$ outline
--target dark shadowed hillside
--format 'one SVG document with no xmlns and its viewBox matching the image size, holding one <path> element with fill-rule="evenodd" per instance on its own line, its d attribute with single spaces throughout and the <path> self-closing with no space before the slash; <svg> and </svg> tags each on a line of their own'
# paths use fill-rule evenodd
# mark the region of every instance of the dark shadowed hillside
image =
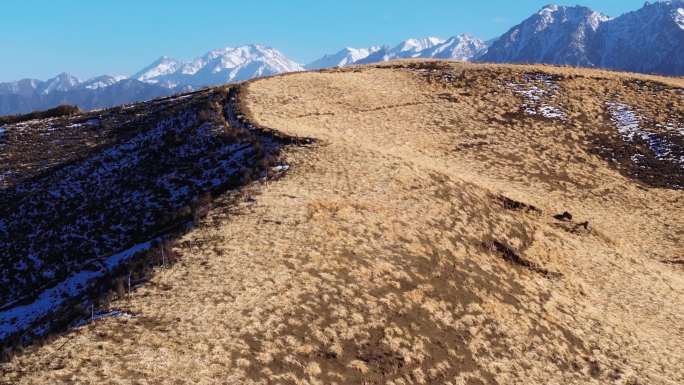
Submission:
<svg viewBox="0 0 684 385">
<path fill-rule="evenodd" d="M 0 309 L 0 340 L 30 341 L 32 336 L 44 333 L 53 321 L 78 317 L 78 306 L 74 307 L 74 301 L 85 301 L 84 296 L 94 286 L 125 266 L 132 257 L 155 248 L 168 235 L 182 230 L 194 222 L 214 195 L 236 188 L 265 173 L 281 143 L 277 137 L 229 124 L 226 119 L 234 119 L 228 98 L 229 89 L 219 88 L 91 113 L 21 121 L 4 125 L 0 146 Z"/>
</svg>

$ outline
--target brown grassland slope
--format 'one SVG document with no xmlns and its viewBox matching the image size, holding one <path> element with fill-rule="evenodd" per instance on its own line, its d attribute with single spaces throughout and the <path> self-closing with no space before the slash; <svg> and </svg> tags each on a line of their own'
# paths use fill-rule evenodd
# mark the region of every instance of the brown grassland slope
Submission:
<svg viewBox="0 0 684 385">
<path fill-rule="evenodd" d="M 282 157 L 290 167 L 282 178 L 250 185 L 236 206 L 219 197 L 202 224 L 175 242 L 180 262 L 159 272 L 148 284 L 111 304 L 136 316 L 102 319 L 27 349 L 2 366 L 0 383 L 197 384 L 679 384 L 684 383 L 684 181 L 680 159 L 684 145 L 684 80 L 565 68 L 428 62 L 397 62 L 389 64 L 280 76 L 244 83 L 240 95 L 243 112 L 253 123 L 290 135 L 317 139 L 314 145 L 287 148 Z M 610 113 L 628 107 L 651 134 L 637 134 L 629 144 Z"/>
</svg>

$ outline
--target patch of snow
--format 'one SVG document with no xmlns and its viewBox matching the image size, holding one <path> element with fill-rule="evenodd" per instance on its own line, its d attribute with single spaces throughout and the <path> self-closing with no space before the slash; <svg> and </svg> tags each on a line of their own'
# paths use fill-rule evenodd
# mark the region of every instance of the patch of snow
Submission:
<svg viewBox="0 0 684 385">
<path fill-rule="evenodd" d="M 656 127 L 663 129 L 667 131 L 673 131 L 678 132 L 683 138 L 684 136 L 684 123 L 675 122 L 673 121 L 669 121 L 671 122 L 667 122 L 665 125 L 657 124 L 656 123 Z"/>
<path fill-rule="evenodd" d="M 660 160 L 669 161 L 684 167 L 684 159 L 672 157 L 673 149 L 673 144 L 669 142 L 658 134 L 644 130 L 641 126 L 642 119 L 630 106 L 623 103 L 615 102 L 608 102 L 607 106 L 611 119 L 618 131 L 624 141 L 631 142 L 638 138 L 645 142 L 656 158 Z M 632 160 L 636 162 L 641 158 L 632 157 Z"/>
<path fill-rule="evenodd" d="M 136 317 L 136 315 L 131 313 L 119 310 L 110 310 L 108 311 L 101 311 L 95 312 L 91 317 L 80 320 L 71 326 L 73 328 L 78 328 L 86 325 L 92 322 L 108 318 L 124 318 L 128 319 Z"/>
<path fill-rule="evenodd" d="M 674 20 L 676 24 L 680 27 L 680 29 L 684 30 L 684 8 L 678 8 L 674 13 Z"/>
<path fill-rule="evenodd" d="M 510 82 L 505 85 L 517 94 L 522 96 L 525 102 L 521 107 L 527 115 L 536 116 L 538 115 L 548 119 L 565 121 L 566 117 L 565 112 L 559 107 L 543 102 L 545 100 L 554 98 L 560 89 L 551 76 L 539 73 L 537 74 L 525 74 L 523 77 L 523 83 L 518 83 Z"/>
<path fill-rule="evenodd" d="M 111 311 L 102 312 L 98 312 L 94 314 L 93 320 L 97 320 L 107 318 L 131 318 L 135 317 L 135 315 L 131 313 L 119 310 L 109 310 Z"/>
<path fill-rule="evenodd" d="M 134 256 L 151 248 L 153 241 L 148 241 L 134 246 L 119 253 L 113 255 L 106 259 L 101 269 L 96 271 L 83 270 L 71 275 L 69 278 L 53 287 L 42 292 L 35 301 L 29 304 L 14 307 L 0 312 L 0 340 L 18 332 L 22 332 L 28 330 L 38 321 L 64 304 L 65 299 L 75 297 L 85 292 L 96 280 Z"/>
<path fill-rule="evenodd" d="M 549 5 L 538 11 L 539 19 L 535 27 L 535 31 L 538 32 L 545 30 L 550 25 L 554 23 L 555 19 L 555 15 L 557 11 L 561 8 L 557 5 Z"/>
<path fill-rule="evenodd" d="M 542 105 L 539 110 L 540 110 L 541 115 L 545 117 L 545 118 L 552 119 L 564 120 L 566 118 L 565 114 L 560 108 L 548 105 Z"/>
<path fill-rule="evenodd" d="M 588 19 L 588 23 L 591 28 L 593 31 L 597 31 L 600 25 L 604 22 L 611 20 L 611 17 L 610 17 L 599 12 L 593 12 L 589 17 Z"/>
<path fill-rule="evenodd" d="M 625 104 L 613 102 L 609 102 L 607 105 L 612 120 L 621 136 L 628 141 L 632 141 L 635 135 L 639 134 L 640 130 L 640 117 Z"/>
</svg>

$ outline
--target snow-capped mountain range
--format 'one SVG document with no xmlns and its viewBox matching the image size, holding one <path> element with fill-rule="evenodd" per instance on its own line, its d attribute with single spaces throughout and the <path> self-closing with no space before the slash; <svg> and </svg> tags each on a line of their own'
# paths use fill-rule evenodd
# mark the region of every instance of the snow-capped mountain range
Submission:
<svg viewBox="0 0 684 385">
<path fill-rule="evenodd" d="M 415 38 L 406 40 L 393 47 L 387 46 L 375 46 L 361 49 L 353 48 L 346 48 L 335 54 L 327 55 L 305 66 L 305 68 L 311 70 L 329 67 L 341 67 L 354 64 L 363 64 L 409 58 L 437 58 L 466 61 L 474 59 L 486 50 L 487 44 L 482 40 L 467 34 L 461 34 L 445 40 L 437 37 Z"/>
<path fill-rule="evenodd" d="M 250 79 L 265 76 L 288 72 L 301 71 L 305 69 L 299 64 L 289 59 L 278 50 L 260 45 L 248 45 L 235 48 L 217 49 L 186 63 L 167 57 L 162 57 L 147 67 L 132 76 L 132 78 L 148 83 L 161 85 L 168 88 L 183 86 L 200 87 Z"/>
<path fill-rule="evenodd" d="M 84 109 L 104 108 L 119 104 L 142 101 L 147 99 L 205 87 L 287 72 L 302 71 L 304 67 L 288 58 L 278 50 L 260 45 L 247 45 L 235 48 L 226 48 L 214 50 L 189 62 L 184 62 L 167 57 L 162 57 L 130 77 L 105 75 L 83 81 L 71 75 L 64 73 L 46 81 L 27 79 L 6 83 L 0 83 L 0 115 L 22 113 L 38 109 L 46 109 L 64 103 L 75 104 Z"/>
<path fill-rule="evenodd" d="M 684 0 L 665 0 L 646 4 L 639 10 L 612 18 L 585 7 L 548 5 L 500 37 L 486 41 L 464 33 L 447 39 L 433 37 L 408 39 L 394 46 L 378 45 L 365 48 L 345 48 L 333 54 L 326 55 L 304 66 L 293 61 L 276 49 L 260 45 L 248 45 L 214 50 L 189 62 L 185 62 L 164 56 L 129 77 L 104 75 L 84 81 L 65 73 L 45 81 L 30 79 L 0 84 L 0 115 L 26 112 L 65 103 L 76 104 L 85 109 L 101 108 L 204 87 L 288 72 L 363 64 L 406 58 L 434 58 L 452 60 L 508 63 L 541 63 L 583 66 L 682 76 L 684 72 Z"/>
</svg>

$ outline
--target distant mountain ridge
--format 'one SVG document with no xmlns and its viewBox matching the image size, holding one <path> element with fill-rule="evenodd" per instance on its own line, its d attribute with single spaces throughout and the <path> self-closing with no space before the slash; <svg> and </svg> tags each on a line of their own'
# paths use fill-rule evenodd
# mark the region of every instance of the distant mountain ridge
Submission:
<svg viewBox="0 0 684 385">
<path fill-rule="evenodd" d="M 566 7 L 551 5 L 546 7 L 510 30 L 490 46 L 488 51 L 478 59 L 485 61 L 498 62 L 566 64 L 581 66 L 592 66 L 593 62 L 588 51 L 587 42 L 593 40 L 601 23 L 607 21 L 608 17 L 585 7 Z"/>
<path fill-rule="evenodd" d="M 301 71 L 305 68 L 288 58 L 276 49 L 259 45 L 246 45 L 235 48 L 230 47 L 211 51 L 203 56 L 186 63 L 167 57 L 162 57 L 149 66 L 132 76 L 134 79 L 148 83 L 161 85 L 168 88 L 173 88 L 179 86 L 201 87 L 251 79 L 257 77 L 267 76 L 281 73 Z"/>
<path fill-rule="evenodd" d="M 130 77 L 103 75 L 84 81 L 64 72 L 46 81 L 27 79 L 14 82 L 0 83 L 0 115 L 23 113 L 41 109 L 47 109 L 60 104 L 74 104 L 85 110 L 110 107 L 116 105 L 141 101 L 205 87 L 282 73 L 305 70 L 301 65 L 289 59 L 278 50 L 260 45 L 247 45 L 239 47 L 214 50 L 190 62 L 186 63 L 167 57 L 162 57 Z"/>
<path fill-rule="evenodd" d="M 83 82 L 68 74 L 61 74 L 56 77 L 45 81 L 26 79 L 15 82 L 5 83 L 0 83 L 0 115 L 6 115 L 23 113 L 51 108 L 61 104 L 71 104 L 79 106 L 82 110 L 89 110 L 109 107 L 122 104 L 152 99 L 157 97 L 166 96 L 183 90 L 179 88 L 165 88 L 154 84 L 150 84 L 120 76 L 100 76 Z"/>
<path fill-rule="evenodd" d="M 170 95 L 184 90 L 180 88 L 165 88 L 158 85 L 149 84 L 132 79 L 126 79 L 116 80 L 116 77 L 108 77 L 110 81 L 96 80 L 103 77 L 99 77 L 94 80 L 81 83 L 71 88 L 58 87 L 47 93 L 41 92 L 46 88 L 40 87 L 33 91 L 27 87 L 21 88 L 22 94 L 16 93 L 4 93 L 0 91 L 0 115 L 8 115 L 48 109 L 63 104 L 70 104 L 79 106 L 82 110 L 89 110 L 106 108 L 118 105 L 147 100 Z M 20 81 L 21 84 L 34 82 Z"/>
<path fill-rule="evenodd" d="M 354 64 L 366 64 L 406 58 L 436 58 L 467 61 L 475 58 L 486 50 L 487 44 L 482 40 L 467 34 L 461 34 L 445 40 L 437 37 L 415 38 L 408 39 L 393 47 L 385 46 L 375 46 L 363 49 L 346 48 L 335 54 L 325 56 L 305 66 L 309 70 L 329 67 L 341 67 Z"/>
<path fill-rule="evenodd" d="M 129 77 L 104 75 L 85 81 L 64 73 L 46 81 L 27 79 L 0 84 L 0 115 L 20 113 L 49 108 L 65 103 L 78 105 L 83 109 L 103 108 L 210 86 L 288 72 L 365 64 L 405 58 L 422 58 L 503 63 L 530 63 L 568 65 L 680 76 L 684 75 L 684 0 L 646 2 L 641 9 L 612 18 L 582 6 L 547 5 L 537 12 L 499 37 L 488 41 L 466 34 L 457 35 L 445 40 L 437 37 L 415 38 L 408 39 L 395 46 L 379 45 L 363 48 L 345 48 L 335 53 L 326 55 L 304 66 L 291 60 L 276 49 L 256 44 L 214 50 L 189 62 L 184 62 L 164 56 Z"/>
<path fill-rule="evenodd" d="M 435 58 L 451 60 L 505 63 L 530 63 L 567 65 L 602 68 L 668 75 L 684 75 L 684 0 L 668 0 L 646 3 L 641 9 L 612 18 L 582 6 L 571 6 L 548 5 L 500 37 L 487 42 L 467 34 L 458 35 L 445 41 L 438 38 L 410 39 L 393 48 L 385 46 L 372 50 L 362 57 L 348 58 L 343 61 L 326 63 L 330 67 L 372 63 L 405 58 Z M 305 67 L 309 69 L 321 68 L 322 58 Z"/>
<path fill-rule="evenodd" d="M 353 64 L 382 49 L 380 46 L 371 46 L 373 47 L 359 49 L 355 48 L 347 47 L 333 54 L 328 54 L 313 62 L 306 65 L 305 68 L 309 70 L 315 70 L 323 68 L 340 67 Z"/>
<path fill-rule="evenodd" d="M 669 75 L 684 75 L 684 0 L 670 0 L 651 3 L 647 2 L 640 10 L 630 12 L 615 18 L 610 18 L 585 7 L 566 7 L 551 5 L 545 7 L 537 13 L 511 29 L 490 46 L 486 53 L 476 59 L 480 61 L 503 63 L 540 63 L 602 68 Z"/>
</svg>

